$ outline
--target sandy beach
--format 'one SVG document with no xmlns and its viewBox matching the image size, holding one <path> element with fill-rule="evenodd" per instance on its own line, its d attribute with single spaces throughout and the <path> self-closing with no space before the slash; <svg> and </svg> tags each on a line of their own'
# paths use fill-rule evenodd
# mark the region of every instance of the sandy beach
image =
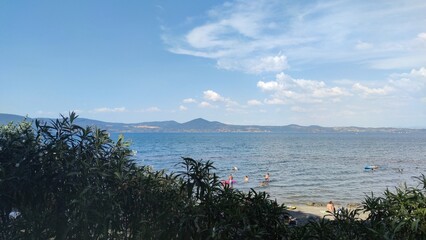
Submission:
<svg viewBox="0 0 426 240">
<path fill-rule="evenodd" d="M 310 220 L 316 219 L 318 220 L 323 218 L 330 219 L 330 220 L 334 219 L 334 216 L 327 212 L 326 206 L 323 204 L 311 205 L 303 204 L 300 204 L 296 205 L 290 205 L 286 207 L 288 207 L 288 211 L 291 215 L 292 217 L 297 219 L 298 224 L 301 224 L 306 223 Z M 359 218 L 361 219 L 365 219 L 368 217 L 368 213 L 364 213 L 360 212 Z M 351 210 L 356 209 L 356 206 L 343 206 L 343 207 Z M 340 207 L 342 206 L 336 206 L 336 209 Z"/>
</svg>

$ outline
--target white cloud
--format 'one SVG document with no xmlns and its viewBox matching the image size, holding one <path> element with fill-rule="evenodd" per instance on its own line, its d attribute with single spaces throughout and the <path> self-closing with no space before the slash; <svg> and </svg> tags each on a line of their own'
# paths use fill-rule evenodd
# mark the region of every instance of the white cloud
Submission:
<svg viewBox="0 0 426 240">
<path fill-rule="evenodd" d="M 325 82 L 321 81 L 300 79 L 295 79 L 290 76 L 283 73 L 278 73 L 274 81 L 265 82 L 261 81 L 258 82 L 257 85 L 262 91 L 269 92 L 272 94 L 270 99 L 265 100 L 265 103 L 270 104 L 282 104 L 289 103 L 289 101 L 298 102 L 302 102 L 319 103 L 324 101 L 325 99 L 332 98 L 332 99 L 345 96 L 350 96 L 351 94 L 346 90 L 340 87 L 328 87 Z"/>
<path fill-rule="evenodd" d="M 360 94 L 364 96 L 377 95 L 387 95 L 393 91 L 393 88 L 388 86 L 384 86 L 383 88 L 371 88 L 366 86 L 359 83 L 355 83 L 352 87 L 354 91 L 359 92 Z"/>
<path fill-rule="evenodd" d="M 183 100 L 183 103 L 196 103 L 197 101 L 195 99 L 191 98 L 187 98 Z"/>
<path fill-rule="evenodd" d="M 182 105 L 180 105 L 179 108 L 180 111 L 184 111 L 188 110 L 188 108 Z"/>
<path fill-rule="evenodd" d="M 205 100 L 220 103 L 224 103 L 226 107 L 235 107 L 240 105 L 235 101 L 234 101 L 229 98 L 222 97 L 221 95 L 216 92 L 212 90 L 207 90 L 203 92 L 203 96 Z"/>
<path fill-rule="evenodd" d="M 418 39 L 423 40 L 421 41 L 426 41 L 426 32 L 421 32 L 423 33 L 420 33 L 417 35 Z"/>
<path fill-rule="evenodd" d="M 423 67 L 418 70 L 412 69 L 409 75 L 416 77 L 422 77 L 424 80 L 426 77 L 426 67 Z"/>
<path fill-rule="evenodd" d="M 396 74 L 391 75 L 391 79 L 389 81 L 390 84 L 396 88 L 406 91 L 411 92 L 420 92 L 424 90 L 426 93 L 426 67 L 421 67 L 423 68 L 417 69 L 419 70 L 413 69 L 408 73 Z"/>
<path fill-rule="evenodd" d="M 217 93 L 211 90 L 208 90 L 203 92 L 204 99 L 216 102 L 219 101 L 224 101 L 225 99 Z"/>
<path fill-rule="evenodd" d="M 334 97 L 345 96 L 349 96 L 350 94 L 345 90 L 339 87 L 326 88 L 325 86 L 320 88 L 314 89 L 312 91 L 312 96 L 320 98 Z"/>
<path fill-rule="evenodd" d="M 352 85 L 352 91 L 358 94 L 363 97 L 373 97 L 377 98 L 382 97 L 391 97 L 388 99 L 393 99 L 393 105 L 398 104 L 403 106 L 408 104 L 409 99 L 420 99 L 425 96 L 426 90 L 426 68 L 424 67 L 417 69 L 413 69 L 407 73 L 392 74 L 387 81 L 380 81 L 373 83 L 362 83 L 357 82 Z"/>
<path fill-rule="evenodd" d="M 93 112 L 98 113 L 108 113 L 125 112 L 126 110 L 126 108 L 125 107 L 113 108 L 103 107 L 101 108 L 97 108 L 93 110 Z"/>
<path fill-rule="evenodd" d="M 277 91 L 283 88 L 283 86 L 279 84 L 279 83 L 275 81 L 271 81 L 267 82 L 260 81 L 257 83 L 257 87 L 261 88 L 262 91 Z"/>
<path fill-rule="evenodd" d="M 203 97 L 204 101 L 201 101 L 198 105 L 198 107 L 205 108 L 215 108 L 224 107 L 225 110 L 230 111 L 237 111 L 236 107 L 237 108 L 241 108 L 240 104 L 238 102 L 234 101 L 229 98 L 226 98 L 222 96 L 218 93 L 212 90 L 205 90 L 207 91 L 203 91 Z M 184 103 L 197 103 L 198 101 L 192 98 L 188 98 L 183 100 Z M 183 107 L 187 108 L 186 107 L 182 105 L 180 108 L 182 111 Z"/>
</svg>

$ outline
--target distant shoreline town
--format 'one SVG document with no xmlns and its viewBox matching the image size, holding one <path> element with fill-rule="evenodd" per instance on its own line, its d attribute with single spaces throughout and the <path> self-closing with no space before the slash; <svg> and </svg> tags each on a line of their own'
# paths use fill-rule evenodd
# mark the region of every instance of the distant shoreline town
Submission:
<svg viewBox="0 0 426 240">
<path fill-rule="evenodd" d="M 134 123 L 119 123 L 107 122 L 84 118 L 77 118 L 76 124 L 87 126 L 95 126 L 99 128 L 104 129 L 112 133 L 138 133 L 173 132 L 192 133 L 202 132 L 233 133 L 231 132 L 266 133 L 418 133 L 426 133 L 426 129 L 400 128 L 392 128 L 388 127 L 376 128 L 356 127 L 352 126 L 348 127 L 324 127 L 315 125 L 309 126 L 302 126 L 294 124 L 282 126 L 241 125 L 236 125 L 226 124 L 215 121 L 210 121 L 200 118 L 195 119 L 184 123 L 179 123 L 175 121 L 161 121 Z M 20 122 L 25 119 L 31 121 L 35 119 L 18 115 L 0 113 L 0 125 L 8 124 L 10 122 Z M 52 119 L 44 118 L 35 118 L 44 121 L 49 121 Z"/>
</svg>

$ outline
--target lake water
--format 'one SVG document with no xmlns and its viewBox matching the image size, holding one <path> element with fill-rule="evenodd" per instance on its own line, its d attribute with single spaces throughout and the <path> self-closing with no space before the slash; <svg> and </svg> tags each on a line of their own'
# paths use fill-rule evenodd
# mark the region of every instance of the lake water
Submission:
<svg viewBox="0 0 426 240">
<path fill-rule="evenodd" d="M 218 175 L 223 179 L 227 179 L 228 175 L 232 174 L 237 182 L 233 187 L 243 191 L 253 188 L 257 191 L 266 191 L 275 199 L 282 203 L 290 204 L 312 202 L 327 202 L 331 199 L 338 204 L 344 204 L 362 201 L 366 195 L 372 192 L 380 196 L 386 188 L 393 189 L 406 183 L 410 186 L 417 186 L 418 182 L 414 178 L 426 172 L 426 135 L 419 133 L 400 134 L 390 133 L 350 133 L 316 134 L 292 133 L 288 134 L 276 133 L 126 133 L 124 137 L 132 142 L 131 148 L 137 151 L 135 158 L 139 164 L 152 166 L 156 170 L 164 169 L 175 172 L 181 170 L 176 164 L 180 162 L 182 157 L 188 157 L 213 161 Z M 263 176 L 269 171 L 271 180 L 268 186 L 260 186 Z M 378 165 L 379 169 L 372 171 L 364 171 L 365 165 Z M 249 182 L 245 184 L 243 180 L 245 175 L 249 176 Z M 231 170 L 235 165 L 239 171 Z M 113 133 L 112 138 L 116 139 L 117 135 Z"/>
</svg>

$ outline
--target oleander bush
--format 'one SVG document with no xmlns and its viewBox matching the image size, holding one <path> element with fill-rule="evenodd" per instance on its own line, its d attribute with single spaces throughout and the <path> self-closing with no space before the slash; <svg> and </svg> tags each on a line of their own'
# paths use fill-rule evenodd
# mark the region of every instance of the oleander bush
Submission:
<svg viewBox="0 0 426 240">
<path fill-rule="evenodd" d="M 38 121 L 0 126 L 0 239 L 278 239 L 426 239 L 426 178 L 423 174 L 418 178 L 420 185 L 416 187 L 403 186 L 392 191 L 386 190 L 382 196 L 366 196 L 360 208 L 352 210 L 346 209 L 333 213 L 333 219 L 310 220 L 306 225 L 288 226 L 289 214 L 284 206 L 272 201 L 266 193 L 252 190 L 246 193 L 221 185 L 212 162 L 182 158 L 180 172 L 168 174 L 163 171 L 153 171 L 149 168 L 135 164 L 128 142 L 121 136 L 114 142 L 106 131 L 91 127 L 82 127 L 75 124 L 76 113 L 47 123 Z M 368 212 L 368 219 L 359 219 L 360 212 Z"/>
<path fill-rule="evenodd" d="M 222 187 L 218 178 L 213 172 L 214 168 L 211 162 L 196 161 L 190 158 L 183 158 L 181 163 L 183 170 L 177 174 L 167 174 L 163 171 L 153 171 L 146 167 L 137 165 L 132 159 L 132 153 L 122 135 L 115 143 L 111 140 L 107 132 L 93 127 L 82 127 L 75 124 L 76 115 L 72 112 L 69 116 L 47 123 L 37 121 L 33 124 L 25 121 L 21 123 L 1 126 L 0 133 L 0 239 L 211 239 L 276 238 L 287 231 L 282 216 L 286 214 L 284 207 L 269 199 L 266 194 L 253 191 L 245 193 Z"/>
</svg>

